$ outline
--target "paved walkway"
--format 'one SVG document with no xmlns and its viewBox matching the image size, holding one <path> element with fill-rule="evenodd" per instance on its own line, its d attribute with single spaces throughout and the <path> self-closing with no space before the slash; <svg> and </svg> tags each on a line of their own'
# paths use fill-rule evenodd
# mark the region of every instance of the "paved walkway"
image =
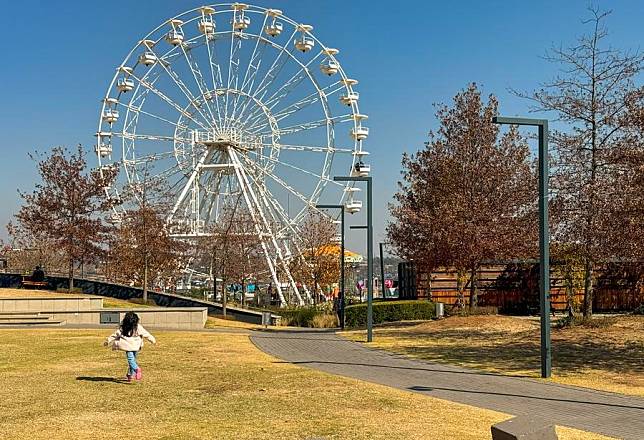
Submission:
<svg viewBox="0 0 644 440">
<path fill-rule="evenodd" d="M 543 382 L 533 379 L 509 377 L 427 362 L 412 360 L 345 340 L 331 332 L 285 331 L 253 332 L 251 338 L 254 344 L 265 352 L 285 361 L 335 374 L 359 379 L 419 393 L 447 400 L 515 415 L 538 414 L 557 424 L 620 438 L 638 440 L 644 439 L 644 399 Z"/>
</svg>

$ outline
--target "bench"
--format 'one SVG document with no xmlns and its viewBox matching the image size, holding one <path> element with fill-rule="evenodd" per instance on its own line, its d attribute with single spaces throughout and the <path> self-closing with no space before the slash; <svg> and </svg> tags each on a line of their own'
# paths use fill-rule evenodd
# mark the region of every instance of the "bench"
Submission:
<svg viewBox="0 0 644 440">
<path fill-rule="evenodd" d="M 29 277 L 23 276 L 22 283 L 22 287 L 25 288 L 29 287 L 32 288 L 48 288 L 50 282 L 46 281 L 34 281 Z"/>
</svg>

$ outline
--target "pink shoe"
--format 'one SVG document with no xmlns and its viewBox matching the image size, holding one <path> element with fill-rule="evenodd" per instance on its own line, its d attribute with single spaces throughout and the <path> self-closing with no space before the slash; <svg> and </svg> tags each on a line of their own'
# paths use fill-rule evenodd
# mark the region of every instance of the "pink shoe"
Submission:
<svg viewBox="0 0 644 440">
<path fill-rule="evenodd" d="M 140 367 L 135 370 L 135 379 L 137 380 L 141 380 L 142 378 L 142 371 Z"/>
</svg>

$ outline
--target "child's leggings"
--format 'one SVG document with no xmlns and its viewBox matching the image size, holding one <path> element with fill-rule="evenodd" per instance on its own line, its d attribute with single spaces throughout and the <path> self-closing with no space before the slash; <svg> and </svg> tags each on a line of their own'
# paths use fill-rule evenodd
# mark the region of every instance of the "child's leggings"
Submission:
<svg viewBox="0 0 644 440">
<path fill-rule="evenodd" d="M 137 354 L 138 356 L 138 351 L 129 351 L 125 353 L 127 354 L 126 355 L 129 367 L 128 371 L 128 375 L 134 375 L 137 369 L 138 369 L 138 365 L 136 360 Z"/>
</svg>

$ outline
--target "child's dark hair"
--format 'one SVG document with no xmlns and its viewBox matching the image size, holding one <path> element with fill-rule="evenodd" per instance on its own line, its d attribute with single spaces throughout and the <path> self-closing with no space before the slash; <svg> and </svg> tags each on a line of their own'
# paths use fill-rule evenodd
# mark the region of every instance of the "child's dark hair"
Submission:
<svg viewBox="0 0 644 440">
<path fill-rule="evenodd" d="M 139 318 L 137 314 L 131 311 L 126 313 L 122 321 L 120 326 L 121 328 L 121 332 L 124 336 L 128 337 L 132 337 L 137 328 L 139 323 Z"/>
</svg>

